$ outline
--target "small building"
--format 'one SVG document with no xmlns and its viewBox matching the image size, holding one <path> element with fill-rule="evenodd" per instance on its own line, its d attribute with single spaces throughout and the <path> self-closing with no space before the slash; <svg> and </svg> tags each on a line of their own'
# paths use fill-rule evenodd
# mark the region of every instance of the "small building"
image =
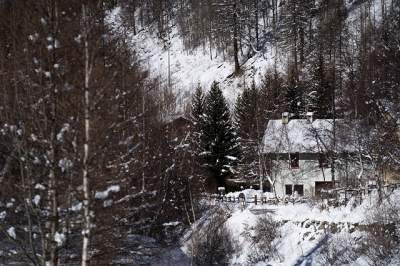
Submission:
<svg viewBox="0 0 400 266">
<path fill-rule="evenodd" d="M 185 138 L 186 134 L 189 132 L 192 125 L 192 121 L 187 117 L 184 115 L 177 115 L 173 117 L 172 117 L 167 121 L 165 125 L 165 129 L 168 134 L 170 138 L 175 139 L 180 142 L 182 138 Z"/>
<path fill-rule="evenodd" d="M 265 158 L 267 169 L 267 174 L 272 182 L 271 186 L 277 197 L 283 197 L 296 194 L 302 196 L 315 196 L 319 194 L 322 189 L 326 189 L 333 188 L 337 182 L 344 177 L 349 178 L 354 177 L 357 173 L 357 169 L 350 164 L 346 165 L 342 163 L 339 165 L 332 160 L 333 151 L 340 151 L 341 155 L 346 154 L 350 156 L 355 151 L 355 147 L 351 143 L 350 138 L 344 134 L 343 121 L 338 119 L 313 119 L 313 113 L 308 113 L 305 119 L 289 119 L 289 113 L 283 113 L 282 119 L 270 120 L 267 125 L 263 138 L 261 150 Z"/>
</svg>

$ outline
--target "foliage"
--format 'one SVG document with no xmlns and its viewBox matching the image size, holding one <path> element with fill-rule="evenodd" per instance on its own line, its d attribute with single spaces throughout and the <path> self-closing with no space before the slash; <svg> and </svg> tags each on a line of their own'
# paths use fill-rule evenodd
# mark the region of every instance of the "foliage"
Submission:
<svg viewBox="0 0 400 266">
<path fill-rule="evenodd" d="M 207 167 L 211 174 L 211 177 L 216 180 L 219 186 L 225 186 L 225 177 L 226 177 L 235 173 L 234 167 L 237 163 L 239 152 L 239 148 L 237 140 L 237 136 L 231 121 L 230 112 L 225 99 L 217 83 L 214 82 L 205 99 L 204 116 L 204 124 L 202 132 L 201 139 L 203 149 L 204 159 Z"/>
<path fill-rule="evenodd" d="M 235 244 L 231 234 L 225 223 L 229 217 L 225 210 L 220 208 L 212 209 L 212 212 L 203 225 L 196 228 L 196 232 L 193 233 L 190 244 L 189 250 L 195 265 L 229 265 L 232 256 L 236 250 Z"/>
</svg>

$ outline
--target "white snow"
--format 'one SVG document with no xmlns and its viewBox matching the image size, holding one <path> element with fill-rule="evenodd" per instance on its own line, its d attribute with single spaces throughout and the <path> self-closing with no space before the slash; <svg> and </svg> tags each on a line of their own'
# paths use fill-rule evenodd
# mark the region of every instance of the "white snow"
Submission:
<svg viewBox="0 0 400 266">
<path fill-rule="evenodd" d="M 120 186 L 118 185 L 113 185 L 109 187 L 104 191 L 97 191 L 95 194 L 95 198 L 98 199 L 106 199 L 109 195 L 111 192 L 115 192 L 115 193 L 120 191 Z"/>
<path fill-rule="evenodd" d="M 73 166 L 73 162 L 67 158 L 64 158 L 60 160 L 58 164 L 61 169 L 62 172 L 65 172 Z"/>
<path fill-rule="evenodd" d="M 62 246 L 65 240 L 66 239 L 65 234 L 57 232 L 56 232 L 54 236 L 54 240 L 57 244 L 57 246 L 60 246 L 58 247 Z"/>
<path fill-rule="evenodd" d="M 38 164 L 40 164 L 40 159 L 38 157 L 34 157 L 33 163 L 37 165 Z"/>
<path fill-rule="evenodd" d="M 221 207 L 231 210 L 231 214 L 226 223 L 227 227 L 230 231 L 235 242 L 240 248 L 235 254 L 230 265 L 248 265 L 248 256 L 253 248 L 248 239 L 242 234 L 256 224 L 257 218 L 264 213 L 269 214 L 272 218 L 280 223 L 278 230 L 280 236 L 274 240 L 278 250 L 279 256 L 275 257 L 267 262 L 261 262 L 256 265 L 288 266 L 295 265 L 316 265 L 321 266 L 325 265 L 321 256 L 319 247 L 329 239 L 332 241 L 347 241 L 347 244 L 353 245 L 366 234 L 361 230 L 355 230 L 356 226 L 362 224 L 369 224 L 373 222 L 370 218 L 371 210 L 383 209 L 387 205 L 391 207 L 395 204 L 400 210 L 400 190 L 395 190 L 390 196 L 388 202 L 379 204 L 377 192 L 372 193 L 362 201 L 361 205 L 356 205 L 351 199 L 347 206 L 318 208 L 318 204 L 297 203 L 281 204 L 247 204 L 247 207 L 242 210 L 238 204 L 222 204 Z M 261 195 L 261 191 L 248 189 L 242 191 L 248 198 L 257 194 Z M 361 257 L 356 260 L 354 265 L 372 265 L 370 264 L 365 264 L 367 258 Z M 336 233 L 329 231 L 328 226 L 335 223 L 337 229 Z M 188 248 L 189 242 L 183 241 L 184 245 L 181 250 L 188 253 Z M 200 225 L 207 218 L 207 214 L 198 221 Z M 239 192 L 226 194 L 232 196 L 237 196 Z M 195 230 L 198 230 L 197 225 L 194 225 Z M 188 234 L 183 238 L 188 240 Z"/>
<path fill-rule="evenodd" d="M 45 186 L 39 183 L 37 183 L 34 188 L 40 190 L 45 190 L 46 189 Z"/>
<path fill-rule="evenodd" d="M 105 200 L 103 203 L 103 207 L 106 207 L 104 208 L 109 207 L 113 205 L 113 200 L 109 199 L 111 200 Z"/>
<path fill-rule="evenodd" d="M 291 119 L 287 124 L 283 123 L 282 119 L 275 119 L 268 122 L 263 138 L 262 144 L 264 153 L 311 152 L 321 152 L 332 147 L 334 121 L 331 119 L 317 119 L 310 122 L 306 119 Z M 352 151 L 356 150 L 356 143 L 355 138 L 348 129 L 348 127 L 343 119 L 335 119 L 335 133 L 341 137 L 336 139 L 336 149 L 340 149 L 346 151 Z"/>
<path fill-rule="evenodd" d="M 81 210 L 83 205 L 82 202 L 79 202 L 71 206 L 71 211 L 75 211 L 73 212 L 79 211 Z"/>
<path fill-rule="evenodd" d="M 7 233 L 11 238 L 16 239 L 16 235 L 15 228 L 13 227 L 9 227 L 11 228 L 7 229 Z"/>
<path fill-rule="evenodd" d="M 182 223 L 178 221 L 176 221 L 174 222 L 163 223 L 163 226 L 167 227 L 168 226 L 176 226 Z"/>
<path fill-rule="evenodd" d="M 228 156 L 230 155 L 224 157 L 229 160 L 234 161 L 238 160 L 238 158 L 233 156 Z"/>
<path fill-rule="evenodd" d="M 36 206 L 40 206 L 39 205 L 41 199 L 41 196 L 39 195 L 35 195 L 33 199 L 32 200 L 32 201 Z"/>
<path fill-rule="evenodd" d="M 70 125 L 67 123 L 63 124 L 63 125 L 60 131 L 57 135 L 57 137 L 56 135 L 58 141 L 62 142 L 64 141 L 64 137 L 65 133 L 69 131 L 70 129 Z"/>
<path fill-rule="evenodd" d="M 172 89 L 177 96 L 178 106 L 183 108 L 183 104 L 187 102 L 195 88 L 200 84 L 204 90 L 208 90 L 214 81 L 219 82 L 222 90 L 229 103 L 233 104 L 238 94 L 242 90 L 243 86 L 250 86 L 253 81 L 258 85 L 260 84 L 267 68 L 272 69 L 276 59 L 279 72 L 284 65 L 282 55 L 277 55 L 271 47 L 265 47 L 264 52 L 259 52 L 249 59 L 244 58 L 240 58 L 241 68 L 243 72 L 241 75 L 232 75 L 234 71 L 234 67 L 233 58 L 223 58 L 221 54 L 215 57 L 215 51 L 212 49 L 212 60 L 208 49 L 198 48 L 190 51 L 186 51 L 181 37 L 176 26 L 173 26 L 170 35 L 170 41 L 169 52 L 166 44 L 156 36 L 156 30 L 151 27 L 141 30 L 135 35 L 130 31 L 125 28 L 121 22 L 120 13 L 120 8 L 116 8 L 107 18 L 108 23 L 116 33 L 123 34 L 132 45 L 132 49 L 141 63 L 149 72 L 151 77 L 160 79 L 163 85 L 168 85 L 168 65 L 170 65 L 171 81 L 171 85 Z"/>
<path fill-rule="evenodd" d="M 6 211 L 2 211 L 1 213 L 0 211 L 0 220 L 4 220 L 5 219 L 7 215 Z"/>
</svg>

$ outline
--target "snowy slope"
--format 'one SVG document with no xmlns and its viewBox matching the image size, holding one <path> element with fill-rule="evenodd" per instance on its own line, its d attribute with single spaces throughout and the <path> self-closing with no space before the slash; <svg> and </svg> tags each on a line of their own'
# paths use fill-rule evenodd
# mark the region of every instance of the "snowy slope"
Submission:
<svg viewBox="0 0 400 266">
<path fill-rule="evenodd" d="M 168 85 L 168 64 L 170 67 L 171 87 L 177 96 L 177 104 L 182 110 L 184 104 L 187 102 L 195 88 L 200 84 L 204 90 L 208 90 L 213 81 L 219 82 L 225 96 L 232 105 L 238 94 L 242 90 L 244 86 L 249 86 L 254 79 L 256 85 L 260 84 L 265 73 L 266 69 L 274 69 L 275 65 L 278 72 L 285 72 L 286 66 L 287 53 L 278 45 L 277 51 L 268 41 L 259 52 L 249 59 L 242 57 L 240 62 L 243 73 L 237 76 L 233 75 L 234 66 L 233 58 L 224 58 L 220 55 L 214 59 L 216 51 L 212 51 L 213 55 L 211 60 L 209 48 L 204 49 L 200 47 L 194 50 L 188 51 L 184 49 L 183 41 L 176 27 L 172 26 L 170 37 L 170 48 L 168 49 L 164 42 L 159 39 L 156 35 L 157 29 L 150 27 L 142 29 L 135 35 L 128 29 L 124 28 L 120 18 L 121 8 L 117 8 L 108 16 L 107 20 L 111 26 L 116 32 L 125 36 L 132 49 L 144 68 L 149 71 L 151 77 L 161 79 L 161 84 Z M 348 13 L 347 23 L 349 26 L 350 35 L 357 37 L 360 33 L 359 24 L 361 5 L 367 1 L 363 0 L 346 0 L 346 6 Z M 374 15 L 373 20 L 378 23 L 381 17 L 381 0 L 373 0 L 371 3 L 371 9 Z M 386 6 L 390 6 L 392 0 L 385 0 Z"/>
<path fill-rule="evenodd" d="M 323 250 L 328 241 L 331 245 L 358 245 L 365 235 L 362 227 L 373 223 L 371 211 L 395 206 L 400 210 L 400 190 L 396 190 L 383 203 L 378 203 L 378 196 L 376 192 L 368 195 L 359 206 L 350 201 L 346 206 L 323 208 L 305 203 L 287 204 L 270 204 L 260 205 L 248 204 L 246 208 L 242 210 L 239 206 L 233 204 L 221 205 L 223 209 L 231 209 L 231 215 L 225 223 L 231 232 L 234 240 L 240 248 L 235 254 L 230 265 L 250 265 L 247 260 L 252 248 L 251 244 L 244 236 L 245 229 L 255 225 L 258 217 L 266 213 L 270 214 L 273 219 L 280 222 L 279 230 L 279 237 L 275 240 L 279 256 L 267 262 L 261 262 L 256 265 L 290 266 L 295 265 L 326 265 Z M 350 256 L 349 260 L 354 261 L 349 265 L 372 265 L 365 256 L 356 257 L 350 252 L 343 255 Z M 398 265 L 399 258 L 395 256 L 384 264 L 393 265 Z M 247 190 L 243 192 L 249 196 L 259 193 L 256 191 Z M 203 216 L 199 221 L 204 224 L 206 217 Z M 186 242 L 184 241 L 183 251 L 187 252 Z M 195 230 L 199 230 L 197 224 Z"/>
<path fill-rule="evenodd" d="M 211 59 L 209 51 L 205 51 L 201 48 L 189 51 L 185 51 L 181 38 L 176 27 L 172 27 L 172 32 L 170 36 L 170 47 L 169 52 L 164 43 L 156 35 L 156 30 L 150 27 L 143 30 L 134 35 L 130 31 L 126 31 L 122 25 L 120 17 L 120 9 L 116 8 L 110 15 L 108 19 L 115 31 L 126 34 L 128 40 L 131 44 L 132 48 L 142 64 L 149 72 L 152 78 L 160 78 L 163 84 L 168 85 L 168 56 L 170 59 L 170 68 L 172 88 L 178 97 L 178 105 L 186 102 L 189 98 L 196 87 L 200 84 L 204 90 L 209 89 L 213 81 L 219 82 L 225 96 L 230 103 L 234 103 L 237 95 L 242 89 L 244 85 L 249 86 L 254 79 L 256 85 L 260 83 L 267 68 L 273 68 L 276 62 L 279 71 L 284 64 L 283 55 L 276 56 L 272 48 L 266 47 L 263 52 L 258 53 L 250 59 L 241 58 L 241 66 L 243 73 L 237 76 L 233 75 L 234 65 L 231 58 L 222 58 L 222 56 Z M 213 50 L 213 56 L 216 54 Z"/>
</svg>

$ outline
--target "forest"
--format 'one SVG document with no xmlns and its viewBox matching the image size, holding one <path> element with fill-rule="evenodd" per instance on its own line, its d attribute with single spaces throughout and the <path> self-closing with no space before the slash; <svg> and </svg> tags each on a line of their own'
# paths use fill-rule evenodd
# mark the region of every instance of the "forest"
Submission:
<svg viewBox="0 0 400 266">
<path fill-rule="evenodd" d="M 396 182 L 400 182 L 400 0 L 49 0 L 0 0 L 0 265 L 256 265 L 303 265 L 288 262 L 287 251 L 277 244 L 278 230 L 290 230 L 286 217 L 277 221 L 266 215 L 248 224 L 241 237 L 247 240 L 254 252 L 242 260 L 238 246 L 242 242 L 230 239 L 228 221 L 244 219 L 236 205 L 213 202 L 223 186 L 235 199 L 238 186 L 252 187 L 276 199 L 277 171 L 273 159 L 265 154 L 263 146 L 271 136 L 265 133 L 272 120 L 280 121 L 285 113 L 291 121 L 306 119 L 312 113 L 313 119 L 334 121 L 327 141 L 321 139 L 318 132 L 310 132 L 323 150 L 324 167 L 329 168 L 335 188 L 356 189 L 373 183 L 376 189 L 378 205 L 370 208 L 371 219 L 393 219 L 388 222 L 373 220 L 374 228 L 366 227 L 366 239 L 376 245 L 372 248 L 363 246 L 344 258 L 367 256 L 369 261 L 351 265 L 389 265 L 385 259 L 398 255 L 400 244 L 397 236 L 400 225 L 400 208 L 396 192 L 386 193 L 386 173 L 390 172 Z M 225 76 L 201 83 L 201 74 L 181 63 L 178 72 L 175 59 L 192 54 L 202 62 L 214 62 L 229 67 Z M 155 74 L 139 47 L 141 34 L 160 45 L 168 60 L 162 70 L 165 76 Z M 307 265 L 350 265 L 352 261 L 339 260 L 341 251 L 323 243 L 334 243 L 328 237 L 317 243 L 324 263 Z M 179 82 L 179 70 L 188 72 L 194 86 Z M 353 176 L 342 175 L 342 169 L 354 164 L 357 170 Z M 261 57 L 269 62 L 266 68 L 256 64 Z M 335 221 L 335 228 L 353 220 Z M 351 142 L 352 150 L 343 152 L 339 146 L 348 147 Z M 386 205 L 385 214 L 373 212 Z M 308 206 L 322 204 L 314 198 Z M 197 235 L 197 231 L 211 232 L 207 236 Z M 240 185 L 232 186 L 232 180 L 240 180 Z M 386 225 L 395 226 L 392 231 L 386 231 Z M 276 213 L 289 207 L 280 207 L 279 202 Z M 179 43 L 180 50 L 171 49 Z M 264 234 L 268 239 L 256 237 Z"/>
</svg>

